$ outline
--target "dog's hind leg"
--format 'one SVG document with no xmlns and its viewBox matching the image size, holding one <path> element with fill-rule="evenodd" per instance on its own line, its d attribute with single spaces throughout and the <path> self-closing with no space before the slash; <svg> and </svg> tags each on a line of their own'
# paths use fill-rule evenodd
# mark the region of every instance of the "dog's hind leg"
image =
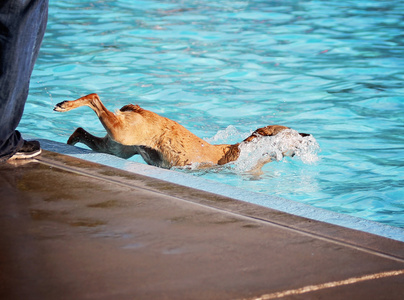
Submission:
<svg viewBox="0 0 404 300">
<path fill-rule="evenodd" d="M 107 135 L 103 138 L 97 137 L 87 132 L 87 131 L 80 127 L 76 129 L 74 133 L 70 137 L 66 143 L 70 145 L 74 145 L 78 143 L 82 143 L 84 144 L 94 151 L 114 155 L 126 159 L 134 155 L 139 154 L 138 150 L 136 146 L 126 146 L 113 141 Z"/>
<path fill-rule="evenodd" d="M 93 150 L 99 152 L 106 152 L 102 150 L 104 150 L 106 142 L 106 138 L 100 138 L 92 135 L 82 128 L 81 127 L 76 129 L 72 135 L 68 138 L 67 144 L 71 145 L 75 145 L 78 143 L 82 143 L 84 144 Z"/>
<path fill-rule="evenodd" d="M 94 110 L 96 112 L 104 107 L 100 107 L 103 106 L 97 94 L 93 93 L 71 101 L 64 101 L 59 103 L 55 105 L 54 110 L 60 112 L 65 112 L 83 106 L 88 106 Z M 102 106 L 98 105 L 99 102 Z"/>
<path fill-rule="evenodd" d="M 98 95 L 94 93 L 80 98 L 76 100 L 70 101 L 64 101 L 57 104 L 54 108 L 55 111 L 61 112 L 65 112 L 83 106 L 88 106 L 96 113 L 104 127 L 107 131 L 109 136 L 114 137 L 118 134 L 122 126 L 122 121 L 112 112 L 107 109 L 102 103 Z"/>
</svg>

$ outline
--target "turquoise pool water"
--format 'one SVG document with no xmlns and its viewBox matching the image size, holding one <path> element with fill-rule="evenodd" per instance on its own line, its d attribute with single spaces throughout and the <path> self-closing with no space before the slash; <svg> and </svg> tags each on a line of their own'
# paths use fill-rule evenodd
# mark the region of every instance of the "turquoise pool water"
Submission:
<svg viewBox="0 0 404 300">
<path fill-rule="evenodd" d="M 64 143 L 76 127 L 80 126 L 101 137 L 106 133 L 91 109 L 83 108 L 64 114 L 53 112 L 52 107 L 60 101 L 73 99 L 97 91 L 106 106 L 112 110 L 129 103 L 135 103 L 179 122 L 200 137 L 216 142 L 237 142 L 257 128 L 273 124 L 282 124 L 314 135 L 322 151 L 312 155 L 319 160 L 313 163 L 303 162 L 299 157 L 265 165 L 263 175 L 251 175 L 233 167 L 200 171 L 179 170 L 255 192 L 274 195 L 343 213 L 404 228 L 404 36 L 404 1 L 192 1 L 134 1 L 130 0 L 98 1 L 69 0 L 65 1 L 51 1 L 48 28 L 37 64 L 32 77 L 30 95 L 19 129 L 24 133 Z"/>
</svg>

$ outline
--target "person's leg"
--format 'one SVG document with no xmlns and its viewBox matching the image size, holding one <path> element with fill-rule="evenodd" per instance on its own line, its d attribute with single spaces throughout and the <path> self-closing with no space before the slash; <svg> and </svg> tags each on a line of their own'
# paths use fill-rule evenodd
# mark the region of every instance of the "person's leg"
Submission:
<svg viewBox="0 0 404 300">
<path fill-rule="evenodd" d="M 46 27 L 48 11 L 48 0 L 1 0 L 0 3 L 0 162 L 5 161 L 26 145 L 23 140 L 19 132 L 15 130 L 20 122 L 23 112 L 28 93 L 31 74 L 35 64 Z"/>
</svg>

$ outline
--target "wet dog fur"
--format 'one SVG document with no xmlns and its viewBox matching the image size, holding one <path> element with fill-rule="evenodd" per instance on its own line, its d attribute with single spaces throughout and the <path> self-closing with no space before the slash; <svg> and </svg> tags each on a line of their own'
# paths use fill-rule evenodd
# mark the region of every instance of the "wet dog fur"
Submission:
<svg viewBox="0 0 404 300">
<path fill-rule="evenodd" d="M 137 154 L 141 155 L 146 163 L 163 168 L 182 167 L 196 164 L 200 167 L 207 167 L 225 164 L 237 160 L 240 154 L 239 145 L 243 143 L 248 143 L 260 136 L 273 136 L 289 127 L 273 125 L 257 129 L 250 136 L 240 143 L 231 145 L 227 144 L 213 145 L 198 137 L 177 122 L 132 104 L 126 105 L 114 113 L 108 110 L 101 101 L 98 95 L 94 93 L 72 101 L 64 101 L 55 105 L 54 111 L 65 112 L 83 106 L 88 106 L 95 112 L 107 132 L 106 136 L 102 138 L 93 136 L 82 128 L 77 128 L 66 142 L 71 145 L 78 143 L 83 143 L 93 150 L 99 152 L 111 154 L 125 159 Z M 299 133 L 304 137 L 309 134 Z"/>
</svg>

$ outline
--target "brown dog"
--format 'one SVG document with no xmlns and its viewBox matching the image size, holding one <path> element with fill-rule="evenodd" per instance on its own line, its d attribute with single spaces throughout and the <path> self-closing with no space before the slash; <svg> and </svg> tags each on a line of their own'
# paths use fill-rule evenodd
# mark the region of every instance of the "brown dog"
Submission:
<svg viewBox="0 0 404 300">
<path fill-rule="evenodd" d="M 96 137 L 90 134 L 80 127 L 71 135 L 67 143 L 73 145 L 79 142 L 83 143 L 95 151 L 114 155 L 124 158 L 128 158 L 139 153 L 148 164 L 165 168 L 170 168 L 176 166 L 181 167 L 196 164 L 200 167 L 207 166 L 222 165 L 237 160 L 240 154 L 239 147 L 240 143 L 232 145 L 227 144 L 213 145 L 201 139 L 176 122 L 152 112 L 141 108 L 137 105 L 128 104 L 114 114 L 103 105 L 97 94 L 91 94 L 72 101 L 65 101 L 57 104 L 53 110 L 60 112 L 68 111 L 83 106 L 88 106 L 94 110 L 108 134 L 103 138 Z M 258 129 L 241 143 L 248 143 L 260 136 L 273 136 L 289 127 L 273 125 Z M 309 134 L 299 133 L 302 137 Z"/>
</svg>

